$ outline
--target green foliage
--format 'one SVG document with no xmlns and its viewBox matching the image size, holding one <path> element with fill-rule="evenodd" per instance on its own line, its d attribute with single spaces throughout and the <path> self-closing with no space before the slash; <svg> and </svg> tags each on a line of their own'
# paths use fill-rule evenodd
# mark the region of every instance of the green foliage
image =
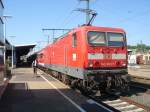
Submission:
<svg viewBox="0 0 150 112">
<path fill-rule="evenodd" d="M 128 49 L 136 49 L 136 46 L 134 46 L 128 45 Z"/>
<path fill-rule="evenodd" d="M 135 49 L 139 52 L 145 52 L 150 51 L 150 46 L 143 44 L 138 44 L 135 46 L 128 45 L 128 49 Z"/>
</svg>

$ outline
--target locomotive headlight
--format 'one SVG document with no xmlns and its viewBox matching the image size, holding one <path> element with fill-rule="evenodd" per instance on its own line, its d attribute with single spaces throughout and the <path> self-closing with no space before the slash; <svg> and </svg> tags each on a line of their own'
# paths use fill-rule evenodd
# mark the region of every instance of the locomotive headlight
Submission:
<svg viewBox="0 0 150 112">
<path fill-rule="evenodd" d="M 122 66 L 126 66 L 125 62 L 124 64 L 123 62 Z"/>
<path fill-rule="evenodd" d="M 93 67 L 93 63 L 90 61 L 89 63 L 88 61 L 88 66 L 91 67 Z"/>
<path fill-rule="evenodd" d="M 122 66 L 126 66 L 126 61 L 123 61 Z"/>
<path fill-rule="evenodd" d="M 90 62 L 89 67 L 93 67 L 93 64 L 91 63 Z"/>
</svg>

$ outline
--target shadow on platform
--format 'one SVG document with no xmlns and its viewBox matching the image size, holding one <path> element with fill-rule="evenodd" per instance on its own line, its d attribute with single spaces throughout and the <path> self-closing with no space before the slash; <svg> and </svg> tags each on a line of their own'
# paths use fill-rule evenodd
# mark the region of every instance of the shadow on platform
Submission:
<svg viewBox="0 0 150 112">
<path fill-rule="evenodd" d="M 0 101 L 0 112 L 79 112 L 79 110 L 57 92 L 56 89 L 33 89 L 29 90 L 26 85 L 26 83 L 9 83 Z M 102 109 L 96 105 L 85 103 L 84 103 L 80 105 L 80 106 L 89 112 L 95 112 L 102 111 Z M 71 94 L 70 91 L 74 91 L 70 89 L 65 88 L 67 89 L 59 89 L 64 93 Z M 130 95 L 137 94 L 143 92 L 141 89 L 138 90 L 130 93 Z M 74 99 L 79 99 L 79 94 L 74 96 L 72 95 L 71 96 L 73 97 L 77 97 Z"/>
<path fill-rule="evenodd" d="M 34 89 L 28 90 L 27 86 L 26 88 L 26 83 L 9 83 L 0 101 L 0 112 L 79 112 L 79 110 L 63 97 L 55 90 L 57 89 Z M 61 89 L 61 91 L 62 91 L 66 92 L 70 90 L 68 89 Z"/>
</svg>

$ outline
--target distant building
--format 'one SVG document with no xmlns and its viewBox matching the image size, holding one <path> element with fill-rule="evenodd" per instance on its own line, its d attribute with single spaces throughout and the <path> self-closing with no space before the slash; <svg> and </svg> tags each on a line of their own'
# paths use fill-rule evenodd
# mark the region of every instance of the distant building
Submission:
<svg viewBox="0 0 150 112">
<path fill-rule="evenodd" d="M 150 53 L 145 53 L 144 55 L 143 53 L 143 58 L 144 64 L 150 64 Z"/>
<path fill-rule="evenodd" d="M 150 51 L 144 52 L 145 53 L 138 52 L 134 49 L 128 49 L 128 63 L 129 65 L 138 64 L 150 64 Z"/>
<path fill-rule="evenodd" d="M 128 63 L 129 65 L 133 65 L 137 64 L 137 62 L 136 58 L 137 58 L 135 54 L 135 50 L 128 49 Z"/>
</svg>

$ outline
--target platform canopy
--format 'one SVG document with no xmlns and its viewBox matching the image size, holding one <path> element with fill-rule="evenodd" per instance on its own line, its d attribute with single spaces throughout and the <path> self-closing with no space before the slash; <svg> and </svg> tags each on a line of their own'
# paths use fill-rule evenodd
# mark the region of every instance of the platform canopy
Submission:
<svg viewBox="0 0 150 112">
<path fill-rule="evenodd" d="M 15 55 L 16 59 L 16 66 L 22 66 L 27 64 L 28 66 L 29 63 L 26 59 L 27 54 L 31 51 L 32 51 L 32 49 L 37 45 L 35 44 L 29 44 L 27 45 L 18 45 L 14 46 Z"/>
<path fill-rule="evenodd" d="M 15 50 L 17 55 L 26 55 L 37 45 L 35 44 L 32 44 L 28 45 L 17 45 L 15 46 Z"/>
</svg>

